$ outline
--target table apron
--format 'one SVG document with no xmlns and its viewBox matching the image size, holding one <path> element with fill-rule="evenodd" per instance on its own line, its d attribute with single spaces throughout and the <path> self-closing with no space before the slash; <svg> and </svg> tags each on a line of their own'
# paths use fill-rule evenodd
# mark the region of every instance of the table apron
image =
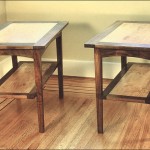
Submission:
<svg viewBox="0 0 150 150">
<path fill-rule="evenodd" d="M 8 55 L 17 56 L 21 56 L 26 57 L 33 58 L 33 55 L 36 50 L 13 50 L 9 49 L 11 50 L 0 50 L 0 55 Z M 38 50 L 38 51 L 40 54 L 41 56 L 43 54 L 44 50 Z"/>
<path fill-rule="evenodd" d="M 119 56 L 124 56 L 135 57 L 139 58 L 150 59 L 150 51 L 145 51 L 141 50 L 143 51 L 137 50 L 139 51 L 135 50 L 108 50 L 104 49 L 106 50 L 100 49 L 99 49 L 101 53 L 101 56 L 104 57 Z"/>
</svg>

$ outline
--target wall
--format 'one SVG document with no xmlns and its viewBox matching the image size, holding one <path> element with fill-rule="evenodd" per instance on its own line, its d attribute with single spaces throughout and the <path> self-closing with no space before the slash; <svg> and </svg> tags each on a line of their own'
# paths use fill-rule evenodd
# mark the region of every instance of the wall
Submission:
<svg viewBox="0 0 150 150">
<path fill-rule="evenodd" d="M 83 68 L 82 65 L 86 62 L 90 63 L 93 67 L 93 49 L 84 49 L 84 43 L 93 36 L 98 33 L 101 32 L 108 26 L 117 20 L 144 20 L 149 21 L 150 15 L 150 1 L 7 1 L 6 3 L 7 21 L 18 20 L 22 21 L 37 20 L 44 20 L 42 21 L 49 20 L 47 21 L 56 20 L 62 20 L 69 21 L 68 27 L 64 30 L 63 35 L 64 60 L 71 60 L 78 61 L 79 65 L 81 61 L 80 67 Z M 116 63 L 120 62 L 120 58 L 113 57 L 111 58 L 105 58 L 103 62 L 109 62 L 108 66 L 112 64 L 112 62 Z M 43 57 L 54 59 L 55 55 L 54 51 L 46 51 Z M 48 49 L 55 49 L 55 44 L 54 42 Z M 137 60 L 140 61 L 145 62 L 145 60 Z M 135 59 L 131 59 L 129 60 L 135 61 Z M 91 76 L 90 74 L 86 76 Z M 110 77 L 106 75 L 105 77 Z"/>
<path fill-rule="evenodd" d="M 6 18 L 5 4 L 5 1 L 0 1 L 0 23 L 5 22 Z"/>
<path fill-rule="evenodd" d="M 6 16 L 5 5 L 5 1 L 0 1 L 0 23 L 2 23 L 6 21 Z M 0 62 L 1 61 L 6 58 L 3 56 L 1 56 L 0 58 Z"/>
</svg>

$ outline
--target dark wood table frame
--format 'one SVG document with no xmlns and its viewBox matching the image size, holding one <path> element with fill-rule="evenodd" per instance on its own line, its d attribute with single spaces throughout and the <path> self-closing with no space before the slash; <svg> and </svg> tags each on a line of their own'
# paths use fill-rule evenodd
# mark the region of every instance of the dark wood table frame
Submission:
<svg viewBox="0 0 150 150">
<path fill-rule="evenodd" d="M 33 98 L 37 95 L 37 104 L 38 116 L 39 128 L 39 132 L 43 133 L 45 129 L 44 126 L 44 112 L 43 91 L 43 85 L 54 71 L 57 67 L 58 69 L 58 73 L 59 93 L 59 98 L 62 99 L 63 97 L 63 65 L 62 58 L 63 60 L 62 51 L 62 30 L 66 27 L 68 23 L 66 22 L 56 22 L 54 23 L 58 23 L 46 34 L 36 43 L 0 43 L 0 55 L 11 55 L 12 57 L 12 61 L 13 67 L 0 81 L 0 85 L 2 85 L 17 69 L 20 66 L 17 60 L 17 56 L 23 56 L 33 58 L 34 69 L 35 75 L 35 82 L 36 86 L 28 93 L 24 93 L 27 97 L 28 98 Z M 52 65 L 52 69 L 49 69 L 45 75 L 43 78 L 41 72 L 42 68 L 42 63 L 41 59 L 42 55 L 45 51 L 49 44 L 56 39 L 57 53 L 57 62 Z M 5 23 L 0 26 L 0 30 L 6 27 L 12 23 Z M 14 95 L 20 95 L 20 93 L 2 93 L 1 91 L 1 95 L 4 94 L 12 94 L 12 98 L 13 96 Z M 53 23 L 51 22 L 31 22 L 34 23 Z M 17 23 L 32 23 L 30 22 L 14 22 Z"/>
<path fill-rule="evenodd" d="M 127 65 L 127 57 L 133 57 L 142 58 L 150 60 L 150 44 L 144 44 L 128 43 L 100 42 L 100 40 L 104 38 L 108 35 L 123 23 L 146 23 L 150 24 L 150 22 L 144 22 L 126 21 L 117 21 L 103 32 L 103 33 L 97 35 L 85 43 L 85 47 L 90 48 L 94 48 L 95 71 L 96 94 L 97 110 L 97 117 L 98 133 L 103 133 L 103 99 L 106 99 L 108 94 L 110 93 L 110 92 L 115 86 L 127 71 L 129 69 L 130 65 L 131 64 Z M 109 57 L 112 56 L 121 56 L 121 71 L 115 78 L 108 86 L 103 92 L 103 82 L 102 59 L 105 57 Z M 150 102 L 150 92 L 147 97 L 144 99 L 146 104 Z M 131 97 L 126 96 L 123 98 L 139 99 L 140 101 L 140 98 L 138 97 Z"/>
</svg>

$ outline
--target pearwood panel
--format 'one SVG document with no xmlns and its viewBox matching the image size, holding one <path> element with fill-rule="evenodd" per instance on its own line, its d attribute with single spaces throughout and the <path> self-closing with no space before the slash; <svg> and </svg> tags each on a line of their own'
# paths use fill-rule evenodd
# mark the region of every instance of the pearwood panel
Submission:
<svg viewBox="0 0 150 150">
<path fill-rule="evenodd" d="M 150 44 L 150 24 L 146 23 L 124 23 L 122 24 L 100 41 L 101 42 L 120 43 L 124 43 L 145 44 Z"/>
<path fill-rule="evenodd" d="M 148 93 L 149 95 L 150 87 L 150 65 L 148 64 L 134 64 L 123 77 L 114 88 L 111 92 L 110 94 L 117 95 L 131 96 L 140 97 L 147 97 Z"/>
<path fill-rule="evenodd" d="M 57 23 L 12 23 L 5 28 L 0 31 L 0 43 L 35 43 L 39 41 L 46 33 L 54 27 Z"/>
<path fill-rule="evenodd" d="M 34 71 L 34 67 L 33 63 L 23 63 L 10 77 L 10 78 L 3 83 L 0 87 L 0 93 L 29 93 L 35 85 Z M 42 76 L 49 67 L 51 65 L 48 63 L 44 63 L 42 66 Z"/>
</svg>

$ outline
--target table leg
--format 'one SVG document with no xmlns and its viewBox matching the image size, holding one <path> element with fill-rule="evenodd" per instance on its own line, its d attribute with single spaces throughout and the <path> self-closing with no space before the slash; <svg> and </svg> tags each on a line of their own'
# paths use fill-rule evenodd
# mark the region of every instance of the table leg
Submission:
<svg viewBox="0 0 150 150">
<path fill-rule="evenodd" d="M 125 68 L 126 66 L 127 68 L 127 57 L 125 56 L 121 56 L 121 69 Z"/>
<path fill-rule="evenodd" d="M 12 65 L 15 70 L 18 66 L 18 63 L 17 56 L 14 56 L 13 54 L 12 59 Z"/>
<path fill-rule="evenodd" d="M 97 114 L 97 121 L 98 129 L 98 133 L 103 133 L 103 95 L 102 97 L 103 93 L 103 85 L 102 70 L 102 57 L 100 51 L 100 50 L 95 48 L 94 51 L 95 67 L 95 75 L 96 91 L 96 98 Z"/>
<path fill-rule="evenodd" d="M 62 50 L 62 35 L 60 35 L 60 36 L 56 38 L 57 53 L 57 57 L 58 69 L 58 77 L 59 91 L 59 98 L 62 99 L 64 94 L 63 93 L 63 63 L 62 59 L 63 61 Z"/>
<path fill-rule="evenodd" d="M 34 52 L 34 57 L 33 55 L 34 60 L 34 64 L 35 76 L 36 89 L 37 93 L 37 106 L 38 116 L 39 128 L 39 132 L 43 133 L 45 129 L 44 128 L 44 107 L 43 96 L 42 81 L 42 69 L 41 60 L 41 56 L 39 52 L 35 51 Z"/>
</svg>

